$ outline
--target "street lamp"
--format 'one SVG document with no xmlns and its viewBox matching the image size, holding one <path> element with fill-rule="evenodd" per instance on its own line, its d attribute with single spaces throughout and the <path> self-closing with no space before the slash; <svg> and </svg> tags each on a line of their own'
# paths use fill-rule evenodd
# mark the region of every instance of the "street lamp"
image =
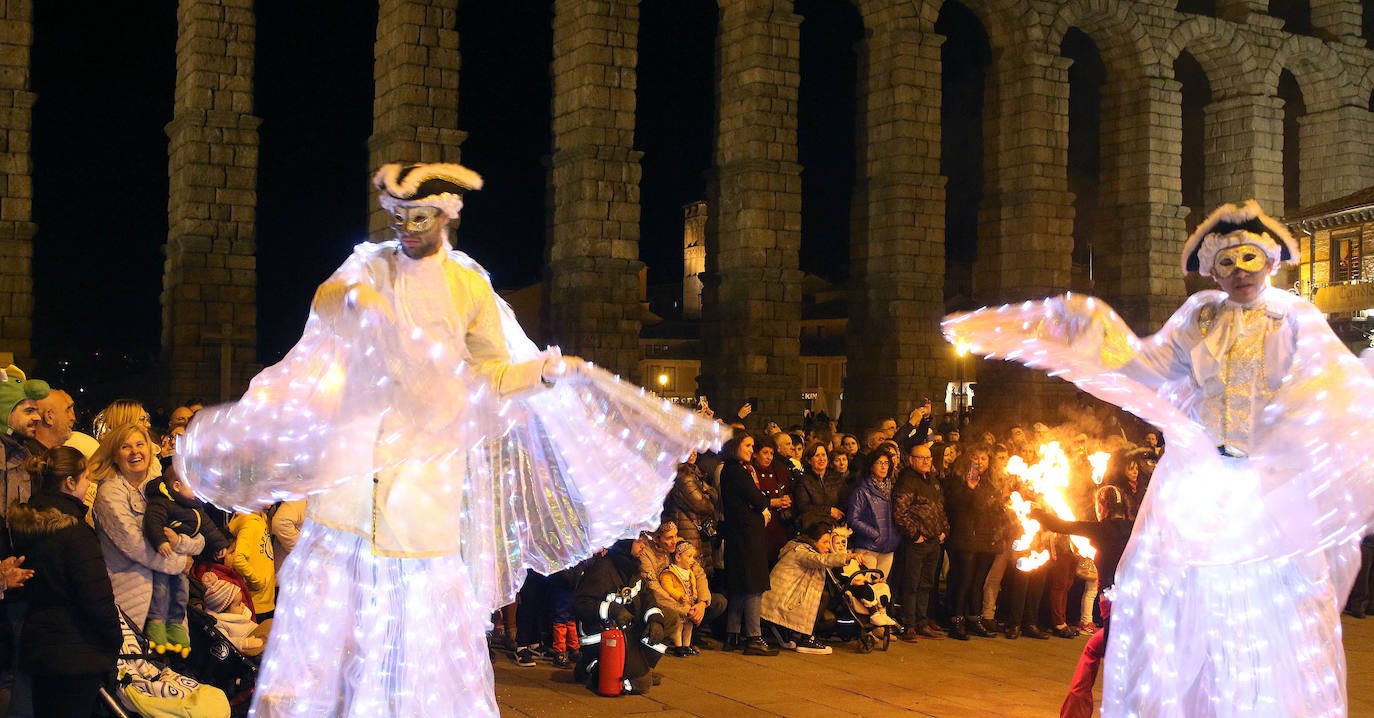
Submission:
<svg viewBox="0 0 1374 718">
<path fill-rule="evenodd" d="M 669 375 L 666 373 L 661 373 L 657 376 L 657 380 L 661 394 L 666 391 L 669 381 Z"/>
</svg>

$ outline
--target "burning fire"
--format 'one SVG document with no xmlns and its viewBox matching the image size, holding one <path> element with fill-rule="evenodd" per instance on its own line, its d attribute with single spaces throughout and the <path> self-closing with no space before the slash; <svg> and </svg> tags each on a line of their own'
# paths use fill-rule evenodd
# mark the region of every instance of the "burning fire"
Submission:
<svg viewBox="0 0 1374 718">
<path fill-rule="evenodd" d="M 1019 456 L 1012 456 L 1006 468 L 1008 473 L 1019 477 L 1033 492 L 1037 493 L 1059 518 L 1069 521 L 1077 520 L 1065 497 L 1065 491 L 1069 484 L 1070 468 L 1069 459 L 1058 442 L 1050 442 L 1039 447 L 1040 461 L 1030 466 Z M 1018 559 L 1016 565 L 1019 570 L 1026 571 L 1034 570 L 1049 561 L 1049 550 L 1030 550 L 1035 538 L 1041 529 L 1040 523 L 1027 515 L 1034 504 L 1014 491 L 1010 497 L 1010 505 L 1022 527 L 1022 535 L 1011 545 L 1016 552 L 1031 551 L 1028 555 Z M 1110 454 L 1098 452 L 1088 456 L 1094 484 L 1102 484 Z M 1070 539 L 1080 556 L 1091 559 L 1095 554 L 1095 550 L 1086 538 L 1074 535 Z"/>
</svg>

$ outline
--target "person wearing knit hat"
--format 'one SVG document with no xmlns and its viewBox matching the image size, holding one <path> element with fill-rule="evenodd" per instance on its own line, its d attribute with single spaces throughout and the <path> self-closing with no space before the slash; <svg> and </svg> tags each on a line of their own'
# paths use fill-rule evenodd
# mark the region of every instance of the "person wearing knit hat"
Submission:
<svg viewBox="0 0 1374 718">
<path fill-rule="evenodd" d="M 244 602 L 242 590 L 235 584 L 218 576 L 212 572 L 206 572 L 202 578 L 204 587 L 203 606 L 215 621 L 215 626 L 239 650 L 252 655 L 260 653 L 264 642 L 262 637 L 254 634 L 259 632 L 259 623 L 254 620 L 253 613 Z"/>
<path fill-rule="evenodd" d="M 0 429 L 5 433 L 18 433 L 30 438 L 41 419 L 38 401 L 47 397 L 50 392 L 49 385 L 44 381 L 33 379 L 24 379 L 22 374 L 15 378 L 11 373 L 10 379 L 0 384 Z"/>
<path fill-rule="evenodd" d="M 38 445 L 35 437 L 36 431 L 41 422 L 41 415 L 38 402 L 49 395 L 49 385 L 44 381 L 24 378 L 24 374 L 15 367 L 6 367 L 6 379 L 0 383 L 0 463 L 3 468 L 3 498 L 7 507 L 17 501 L 26 501 L 30 493 L 30 476 L 23 466 Z"/>
<path fill-rule="evenodd" d="M 242 603 L 242 595 L 240 589 L 231 582 L 219 579 L 212 574 L 207 574 L 203 602 L 205 610 L 212 613 L 227 613 L 237 604 Z"/>
<path fill-rule="evenodd" d="M 31 494 L 32 478 L 25 465 L 41 446 L 36 440 L 36 433 L 42 419 L 38 401 L 48 396 L 50 390 L 46 382 L 28 378 L 16 367 L 12 365 L 0 369 L 0 484 L 0 498 L 6 507 L 29 501 Z M 0 692 L 13 695 L 13 709 L 23 711 L 28 701 L 27 677 L 12 670 L 0 671 Z M 0 629 L 17 641 L 21 622 L 18 618 L 25 613 L 23 598 L 15 596 L 5 597 L 0 593 L 8 607 L 0 609 Z M 0 525 L 0 557 L 11 556 L 11 536 L 6 526 Z"/>
<path fill-rule="evenodd" d="M 363 243 L 316 291 L 302 337 L 282 362 L 259 373 L 239 403 L 203 409 L 190 424 L 172 463 L 204 499 L 247 512 L 277 501 L 309 499 L 294 551 L 282 566 L 272 632 L 252 700 L 254 715 L 499 716 L 484 631 L 491 611 L 512 601 L 528 568 L 548 576 L 577 563 L 599 547 L 656 524 L 679 461 L 693 450 L 719 444 L 723 429 L 553 347 L 542 351 L 530 341 L 478 262 L 451 246 L 451 228 L 469 195 L 484 184 L 476 172 L 454 163 L 390 164 L 377 169 L 373 179 L 380 205 L 390 214 L 393 239 Z M 237 550 L 270 557 L 270 536 L 237 538 Z M 380 680 L 363 669 L 390 666 Z"/>
<path fill-rule="evenodd" d="M 1298 247 L 1282 223 L 1252 201 L 1222 206 L 1205 219 L 1182 246 L 1181 267 L 1213 279 L 1218 288 L 1193 294 L 1154 335 L 1141 339 L 1104 301 L 1075 294 L 946 317 L 945 335 L 983 355 L 1007 356 L 1044 370 L 1165 430 L 1168 440 L 1141 504 L 1133 535 L 1116 573 L 1116 586 L 1102 593 L 1107 626 L 1091 638 L 1061 715 L 1086 717 L 1094 710 L 1091 685 L 1099 659 L 1105 667 L 1102 715 L 1347 715 L 1340 612 L 1360 565 L 1360 537 L 1374 521 L 1374 456 L 1366 449 L 1374 430 L 1374 403 L 1359 398 L 1374 395 L 1373 356 L 1356 359 L 1312 303 L 1271 283 L 1281 263 L 1298 260 Z"/>
</svg>

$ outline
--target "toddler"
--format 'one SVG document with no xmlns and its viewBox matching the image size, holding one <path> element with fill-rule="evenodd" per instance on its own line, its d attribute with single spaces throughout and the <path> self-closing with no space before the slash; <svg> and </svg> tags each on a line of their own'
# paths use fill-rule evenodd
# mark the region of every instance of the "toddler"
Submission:
<svg viewBox="0 0 1374 718">
<path fill-rule="evenodd" d="M 222 558 L 228 545 L 227 539 L 209 519 L 201 501 L 196 498 L 189 485 L 174 473 L 170 472 L 150 481 L 145 488 L 147 506 L 143 521 L 143 531 L 146 539 L 162 556 L 169 557 L 176 553 L 182 535 L 191 536 L 203 534 L 205 539 L 205 554 Z M 145 629 L 151 647 L 159 653 L 170 651 L 190 655 L 190 641 L 185 624 L 187 602 L 189 595 L 188 579 L 184 573 L 170 575 L 154 571 L 152 576 L 153 594 Z"/>
</svg>

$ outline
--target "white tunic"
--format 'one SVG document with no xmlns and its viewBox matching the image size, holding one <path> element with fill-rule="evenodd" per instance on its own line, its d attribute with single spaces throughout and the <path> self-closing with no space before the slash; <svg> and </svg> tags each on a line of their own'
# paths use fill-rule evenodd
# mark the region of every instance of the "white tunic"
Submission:
<svg viewBox="0 0 1374 718">
<path fill-rule="evenodd" d="M 391 242 L 360 245 L 329 281 L 374 289 L 387 310 L 362 310 L 316 302 L 301 340 L 284 359 L 255 378 L 241 402 L 202 410 L 191 424 L 176 460 L 201 495 L 222 506 L 249 506 L 310 495 L 307 521 L 281 575 L 282 594 L 255 693 L 253 712 L 259 716 L 495 716 L 497 712 L 484 635 L 490 611 L 511 601 L 528 568 L 552 574 L 620 538 L 655 526 L 678 463 L 691 451 L 720 443 L 720 428 L 593 367 L 548 389 L 539 382 L 544 357 L 523 334 L 480 267 L 459 252 L 411 261 Z"/>
<path fill-rule="evenodd" d="M 1094 298 L 1068 296 L 954 316 L 946 320 L 945 332 L 983 354 L 1012 356 L 1029 365 L 1044 368 L 1162 428 L 1168 440 L 1118 572 L 1105 668 L 1103 715 L 1192 718 L 1212 716 L 1345 716 L 1345 666 L 1338 613 L 1359 567 L 1358 541 L 1374 518 L 1374 465 L 1365 448 L 1374 430 L 1374 403 L 1350 400 L 1374 392 L 1369 372 L 1341 343 L 1315 308 L 1296 296 L 1269 287 L 1251 307 L 1236 306 L 1217 290 L 1195 294 L 1153 337 L 1139 340 L 1108 306 Z M 1224 444 L 1247 458 L 1224 457 L 1217 449 Z"/>
</svg>

